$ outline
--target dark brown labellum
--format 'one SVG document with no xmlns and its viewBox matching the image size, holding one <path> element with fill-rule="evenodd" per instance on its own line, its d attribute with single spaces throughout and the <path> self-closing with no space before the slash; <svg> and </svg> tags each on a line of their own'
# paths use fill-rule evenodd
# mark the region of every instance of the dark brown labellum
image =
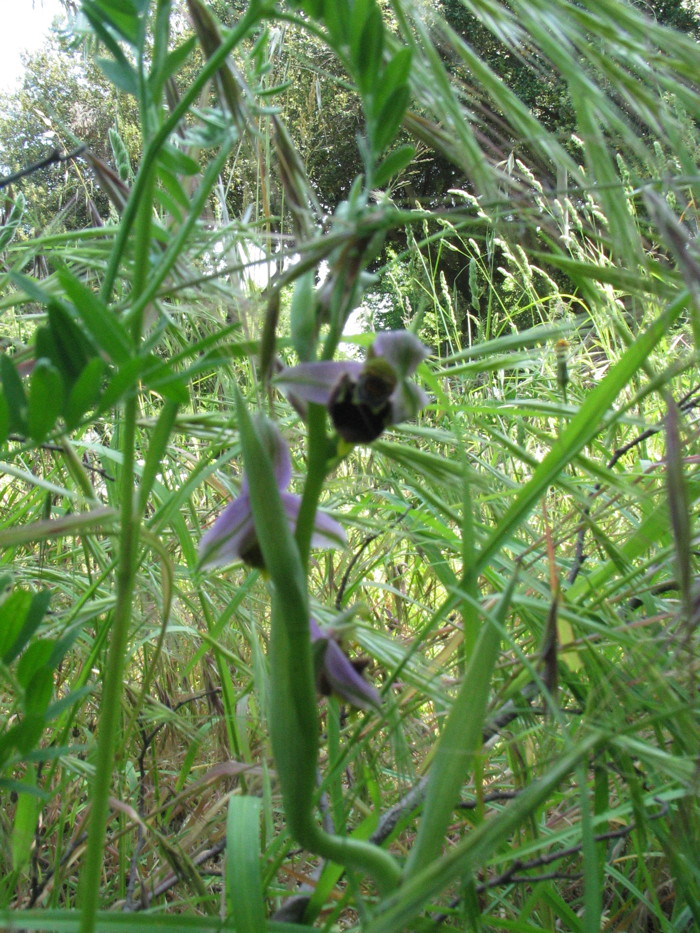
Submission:
<svg viewBox="0 0 700 933">
<path fill-rule="evenodd" d="M 391 422 L 391 406 L 390 397 L 395 387 L 395 380 L 388 379 L 385 374 L 369 370 L 362 372 L 355 383 L 348 374 L 344 375 L 332 394 L 328 407 L 335 428 L 342 439 L 349 443 L 369 443 L 376 439 Z"/>
</svg>

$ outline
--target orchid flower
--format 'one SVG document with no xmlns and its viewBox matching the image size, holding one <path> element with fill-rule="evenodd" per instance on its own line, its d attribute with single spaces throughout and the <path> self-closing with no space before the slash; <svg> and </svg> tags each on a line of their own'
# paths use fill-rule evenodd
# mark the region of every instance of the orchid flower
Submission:
<svg viewBox="0 0 700 933">
<path fill-rule="evenodd" d="M 378 693 L 374 687 L 363 679 L 362 672 L 367 662 L 362 660 L 350 660 L 339 644 L 335 632 L 331 629 L 321 629 L 313 616 L 310 620 L 311 640 L 316 649 L 318 686 L 321 693 L 327 695 L 334 693 L 341 699 L 358 708 L 363 709 L 370 707 L 379 708 L 381 700 Z"/>
<path fill-rule="evenodd" d="M 339 437 L 349 443 L 369 443 L 375 440 L 385 428 L 413 417 L 428 401 L 427 395 L 409 378 L 430 352 L 412 333 L 405 331 L 391 331 L 378 334 L 370 349 L 364 364 L 358 361 L 323 361 L 307 362 L 282 369 L 274 381 L 298 408 L 303 401 L 319 404 L 327 408 Z"/>
<path fill-rule="evenodd" d="M 247 479 L 244 474 L 239 495 L 226 507 L 200 541 L 199 550 L 199 562 L 202 569 L 223 566 L 239 560 L 253 567 L 264 569 L 264 562 L 254 523 Z M 271 422 L 261 421 L 259 427 L 265 444 L 269 452 L 280 497 L 290 528 L 295 529 L 302 497 L 285 491 L 289 485 L 292 471 L 289 450 L 278 430 Z M 312 545 L 316 547 L 340 547 L 347 544 L 344 529 L 333 519 L 319 509 L 316 514 Z"/>
</svg>

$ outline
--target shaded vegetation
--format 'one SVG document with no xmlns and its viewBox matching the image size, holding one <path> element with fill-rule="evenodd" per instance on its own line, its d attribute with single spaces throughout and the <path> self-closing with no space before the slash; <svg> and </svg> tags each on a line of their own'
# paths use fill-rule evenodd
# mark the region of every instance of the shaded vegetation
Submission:
<svg viewBox="0 0 700 933">
<path fill-rule="evenodd" d="M 691 931 L 698 923 L 698 456 L 700 265 L 697 249 L 698 18 L 678 5 L 633 6 L 620 2 L 421 3 L 330 0 L 220 4 L 84 0 L 65 58 L 47 49 L 2 115 L 0 163 L 8 176 L 59 150 L 55 162 L 5 184 L 0 244 L 0 587 L 0 919 L 17 929 L 333 930 Z"/>
</svg>

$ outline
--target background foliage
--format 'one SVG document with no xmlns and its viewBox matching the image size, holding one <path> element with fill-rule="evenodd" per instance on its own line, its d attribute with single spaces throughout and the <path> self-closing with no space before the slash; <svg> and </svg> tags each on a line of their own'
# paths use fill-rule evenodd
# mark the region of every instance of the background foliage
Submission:
<svg viewBox="0 0 700 933">
<path fill-rule="evenodd" d="M 0 240 L 0 494 L 2 498 L 0 638 L 0 917 L 23 929 L 320 929 L 687 930 L 699 923 L 697 719 L 699 318 L 697 10 L 677 3 L 449 2 L 318 0 L 243 3 L 85 0 L 63 34 L 30 63 L 22 91 L 3 100 L 0 131 L 4 202 Z M 301 417 L 273 380 L 281 365 L 316 358 L 363 357 L 375 330 L 411 328 L 432 351 L 416 376 L 431 398 L 416 420 L 392 427 L 371 445 L 341 448 L 322 409 Z M 309 611 L 324 624 L 351 621 L 344 643 L 382 693 L 382 710 L 357 711 L 315 693 L 306 625 Z M 268 576 L 239 565 L 203 571 L 196 551 L 203 532 L 240 488 L 244 467 Z M 292 449 L 293 491 L 304 497 L 296 540 L 286 525 L 255 412 L 274 419 Z M 348 547 L 331 553 L 304 547 L 318 502 L 347 528 Z M 47 166 L 22 174 L 55 150 Z"/>
</svg>

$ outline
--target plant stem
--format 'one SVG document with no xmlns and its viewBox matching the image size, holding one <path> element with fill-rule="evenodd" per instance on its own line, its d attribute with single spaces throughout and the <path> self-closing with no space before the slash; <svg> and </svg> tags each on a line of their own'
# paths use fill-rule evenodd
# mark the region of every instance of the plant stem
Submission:
<svg viewBox="0 0 700 933">
<path fill-rule="evenodd" d="M 111 626 L 111 639 L 104 671 L 104 682 L 101 703 L 95 774 L 91 790 L 91 809 L 86 856 L 81 878 L 81 911 L 80 933 L 93 933 L 99 904 L 108 804 L 111 788 L 120 713 L 126 650 L 132 608 L 138 536 L 138 523 L 133 504 L 133 488 L 137 402 L 136 396 L 126 402 L 123 421 L 123 461 L 120 487 L 121 501 L 120 549 L 117 582 L 117 599 Z"/>
</svg>

